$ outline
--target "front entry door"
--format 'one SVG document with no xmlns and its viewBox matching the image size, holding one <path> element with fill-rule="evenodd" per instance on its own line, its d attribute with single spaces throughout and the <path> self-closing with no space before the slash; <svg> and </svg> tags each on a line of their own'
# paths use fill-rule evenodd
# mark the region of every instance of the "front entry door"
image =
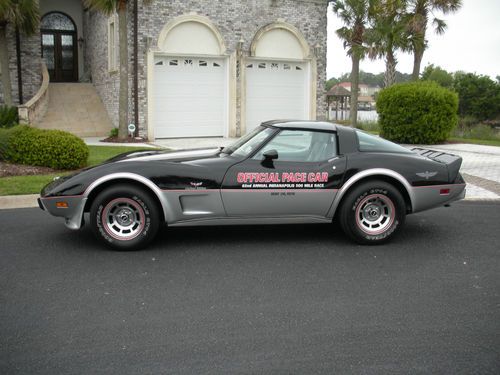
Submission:
<svg viewBox="0 0 500 375">
<path fill-rule="evenodd" d="M 78 77 L 77 62 L 76 33 L 72 32 L 51 30 L 49 31 L 42 31 L 42 55 L 48 70 L 51 82 L 72 82 L 77 81 Z"/>
<path fill-rule="evenodd" d="M 228 216 L 259 217 L 275 217 L 308 216 L 325 217 L 334 199 L 344 174 L 347 159 L 337 153 L 336 133 L 298 130 L 282 130 L 258 152 L 252 157 L 231 167 L 226 174 L 221 191 L 224 204 Z M 263 161 L 265 152 L 276 152 L 277 158 L 269 162 Z"/>
</svg>

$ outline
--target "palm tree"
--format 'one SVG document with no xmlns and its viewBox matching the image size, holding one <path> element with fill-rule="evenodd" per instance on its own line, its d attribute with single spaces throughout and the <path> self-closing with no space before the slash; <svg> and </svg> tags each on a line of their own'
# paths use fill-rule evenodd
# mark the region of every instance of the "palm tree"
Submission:
<svg viewBox="0 0 500 375">
<path fill-rule="evenodd" d="M 364 44 L 366 35 L 366 30 L 369 20 L 369 6 L 372 0 L 333 0 L 333 11 L 341 20 L 344 25 L 336 31 L 337 35 L 343 40 L 344 46 L 347 50 L 347 54 L 351 57 L 352 64 L 351 75 L 351 92 L 350 115 L 352 125 L 357 128 L 357 112 L 358 102 L 359 80 L 359 66 L 360 62 L 365 56 L 366 52 L 366 48 Z"/>
<path fill-rule="evenodd" d="M 381 0 L 372 4 L 370 10 L 373 26 L 367 34 L 367 41 L 369 44 L 369 55 L 371 59 L 381 58 L 385 58 L 386 69 L 384 77 L 384 83 L 385 87 L 389 87 L 395 83 L 397 62 L 396 55 L 397 50 L 406 51 L 410 50 L 411 45 L 408 29 L 408 17 L 405 11 L 407 5 L 405 0 Z"/>
<path fill-rule="evenodd" d="M 39 20 L 39 8 L 37 0 L 0 0 L 0 72 L 4 97 L 4 103 L 8 106 L 12 106 L 12 90 L 9 69 L 9 55 L 7 39 L 7 26 L 10 24 L 26 35 L 32 35 L 38 30 Z"/>
<path fill-rule="evenodd" d="M 119 42 L 120 88 L 119 89 L 119 118 L 118 137 L 123 139 L 127 137 L 128 131 L 128 65 L 128 49 L 127 26 L 127 0 L 84 0 L 85 4 L 91 9 L 99 11 L 109 16 L 115 12 L 118 12 Z"/>
<path fill-rule="evenodd" d="M 413 80 L 418 80 L 420 72 L 421 64 L 424 52 L 427 47 L 427 42 L 425 38 L 429 19 L 432 15 L 432 22 L 435 28 L 435 32 L 438 34 L 443 34 L 447 26 L 445 21 L 434 16 L 434 12 L 438 11 L 445 15 L 449 13 L 456 12 L 462 5 L 462 0 L 409 0 L 411 18 L 409 23 L 410 29 L 413 36 L 412 41 L 412 49 L 414 56 L 414 63 L 412 77 Z"/>
</svg>

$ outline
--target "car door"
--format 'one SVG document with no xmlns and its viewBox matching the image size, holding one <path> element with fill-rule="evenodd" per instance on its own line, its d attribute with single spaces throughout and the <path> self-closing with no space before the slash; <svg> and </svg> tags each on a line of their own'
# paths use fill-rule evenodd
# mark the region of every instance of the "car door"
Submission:
<svg viewBox="0 0 500 375">
<path fill-rule="evenodd" d="M 281 129 L 274 137 L 247 159 L 231 167 L 226 174 L 222 186 L 221 192 L 227 216 L 263 217 L 306 216 L 326 216 L 341 183 L 346 164 L 346 159 L 337 153 L 338 148 L 336 132 L 331 132 L 297 129 Z M 270 160 L 270 154 L 274 159 Z"/>
</svg>

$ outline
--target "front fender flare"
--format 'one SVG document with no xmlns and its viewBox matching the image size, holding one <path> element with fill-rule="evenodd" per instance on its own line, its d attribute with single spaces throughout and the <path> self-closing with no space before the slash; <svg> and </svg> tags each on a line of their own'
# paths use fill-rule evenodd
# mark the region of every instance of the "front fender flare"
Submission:
<svg viewBox="0 0 500 375">
<path fill-rule="evenodd" d="M 115 180 L 129 180 L 137 182 L 143 185 L 153 192 L 160 202 L 161 204 L 164 216 L 166 222 L 169 222 L 170 217 L 169 214 L 172 211 L 167 200 L 159 187 L 150 180 L 143 176 L 134 173 L 126 172 L 120 172 L 107 175 L 99 178 L 90 184 L 87 188 L 83 194 L 84 198 L 88 198 L 92 191 L 96 188 L 104 183 Z"/>
</svg>

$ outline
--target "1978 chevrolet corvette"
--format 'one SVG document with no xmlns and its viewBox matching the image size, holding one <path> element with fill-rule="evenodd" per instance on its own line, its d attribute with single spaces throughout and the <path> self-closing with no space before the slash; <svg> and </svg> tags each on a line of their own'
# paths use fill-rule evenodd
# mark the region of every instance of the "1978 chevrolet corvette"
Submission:
<svg viewBox="0 0 500 375">
<path fill-rule="evenodd" d="M 270 121 L 261 125 L 229 147 L 168 152 L 155 150 L 126 153 L 111 159 L 100 165 L 53 181 L 42 190 L 39 200 L 40 208 L 56 216 L 64 217 L 67 227 L 78 230 L 84 224 L 84 213 L 89 213 L 90 224 L 97 237 L 114 248 L 125 250 L 143 247 L 151 241 L 164 223 L 170 226 L 300 223 L 326 223 L 338 220 L 346 235 L 361 244 L 380 244 L 392 238 L 401 228 L 408 214 L 444 205 L 465 197 L 465 183 L 459 172 L 462 160 L 459 156 L 418 148 L 411 150 L 357 130 L 326 122 L 300 121 Z"/>
</svg>

